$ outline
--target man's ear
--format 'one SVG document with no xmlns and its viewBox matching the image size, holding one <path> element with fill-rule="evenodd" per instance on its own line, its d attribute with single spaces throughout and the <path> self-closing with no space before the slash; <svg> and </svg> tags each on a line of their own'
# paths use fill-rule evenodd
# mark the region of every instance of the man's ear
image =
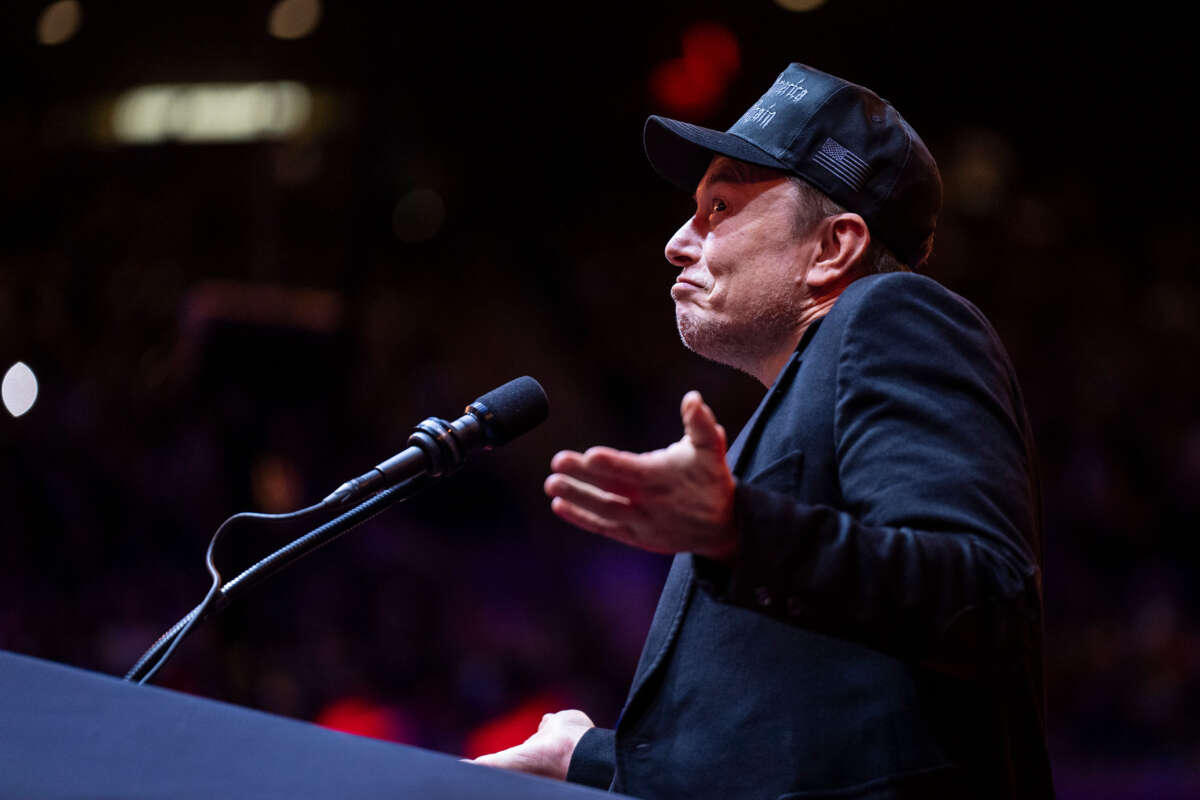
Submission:
<svg viewBox="0 0 1200 800">
<path fill-rule="evenodd" d="M 819 238 L 817 254 L 806 275 L 806 282 L 812 288 L 819 291 L 829 291 L 855 278 L 871 240 L 868 226 L 860 215 L 853 213 L 844 213 L 828 217 L 818 223 L 817 234 Z"/>
</svg>

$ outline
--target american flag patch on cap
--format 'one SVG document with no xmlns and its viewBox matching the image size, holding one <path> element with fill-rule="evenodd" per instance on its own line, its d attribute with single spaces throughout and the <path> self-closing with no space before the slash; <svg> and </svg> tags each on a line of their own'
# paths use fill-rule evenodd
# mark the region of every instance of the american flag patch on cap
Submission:
<svg viewBox="0 0 1200 800">
<path fill-rule="evenodd" d="M 813 161 L 825 168 L 848 185 L 855 191 L 861 191 L 871 174 L 869 164 L 832 138 L 827 138 L 816 153 L 812 157 Z"/>
</svg>

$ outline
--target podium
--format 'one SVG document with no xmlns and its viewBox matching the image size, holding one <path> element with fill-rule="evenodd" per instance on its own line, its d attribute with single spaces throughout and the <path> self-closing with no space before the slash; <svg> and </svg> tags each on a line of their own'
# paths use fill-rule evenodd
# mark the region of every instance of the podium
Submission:
<svg viewBox="0 0 1200 800">
<path fill-rule="evenodd" d="M 464 763 L 455 757 L 417 748 L 349 735 L 283 717 L 150 686 L 137 686 L 111 677 L 0 650 L 0 798 L 227 798 L 383 798 L 576 800 L 615 797 L 590 788 Z"/>
</svg>

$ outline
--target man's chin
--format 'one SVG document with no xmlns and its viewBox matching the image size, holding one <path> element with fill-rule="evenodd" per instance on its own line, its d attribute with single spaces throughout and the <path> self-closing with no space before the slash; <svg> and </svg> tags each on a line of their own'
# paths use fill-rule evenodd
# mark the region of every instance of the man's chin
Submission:
<svg viewBox="0 0 1200 800">
<path fill-rule="evenodd" d="M 723 363 L 726 362 L 718 354 L 721 350 L 720 333 L 711 324 L 707 324 L 696 315 L 694 311 L 678 303 L 676 309 L 676 318 L 677 328 L 682 342 L 688 349 L 705 358 Z"/>
<path fill-rule="evenodd" d="M 739 370 L 756 377 L 755 369 L 761 358 L 761 343 L 766 337 L 755 335 L 754 331 L 737 329 L 720 324 L 696 314 L 695 309 L 676 304 L 677 330 L 685 347 L 705 359 Z"/>
<path fill-rule="evenodd" d="M 699 324 L 690 311 L 682 303 L 676 303 L 675 312 L 677 329 L 680 335 L 681 340 L 688 349 L 695 350 L 694 343 L 699 335 Z"/>
</svg>

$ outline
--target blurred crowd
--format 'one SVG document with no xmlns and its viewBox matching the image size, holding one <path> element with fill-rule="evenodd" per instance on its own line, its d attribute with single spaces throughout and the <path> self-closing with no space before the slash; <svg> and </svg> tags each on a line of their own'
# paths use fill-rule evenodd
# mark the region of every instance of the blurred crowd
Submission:
<svg viewBox="0 0 1200 800">
<path fill-rule="evenodd" d="M 517 375 L 534 375 L 550 394 L 551 420 L 279 574 L 193 634 L 157 679 L 169 687 L 456 754 L 511 739 L 544 710 L 580 706 L 611 726 L 619 710 L 668 562 L 571 530 L 551 515 L 540 488 L 555 450 L 605 444 L 642 451 L 679 437 L 678 399 L 698 387 L 733 432 L 756 406 L 762 387 L 685 352 L 675 335 L 662 246 L 691 203 L 653 175 L 637 151 L 643 98 L 614 113 L 604 134 L 620 130 L 621 143 L 580 160 L 573 144 L 508 133 L 482 155 L 429 119 L 414 126 L 392 96 L 357 95 L 359 122 L 322 138 L 223 146 L 97 147 L 55 139 L 54 102 L 33 101 L 4 117 L 0 142 L 8 189 L 0 203 L 0 371 L 20 359 L 38 376 L 39 399 L 25 416 L 0 420 L 0 536 L 0 648 L 119 675 L 207 590 L 203 550 L 220 521 L 239 510 L 282 512 L 308 505 L 402 447 L 413 424 L 430 415 L 453 419 L 471 399 Z M 1200 766 L 1200 345 L 1194 203 L 1043 152 L 1022 133 L 959 123 L 917 106 L 946 181 L 946 204 L 928 273 L 976 303 L 995 324 L 1020 374 L 1038 442 L 1044 495 L 1049 735 L 1059 774 L 1084 797 L 1092 765 L 1128 765 L 1127 783 L 1141 787 Z M 219 552 L 228 578 L 283 542 L 277 534 L 243 528 Z"/>
</svg>

